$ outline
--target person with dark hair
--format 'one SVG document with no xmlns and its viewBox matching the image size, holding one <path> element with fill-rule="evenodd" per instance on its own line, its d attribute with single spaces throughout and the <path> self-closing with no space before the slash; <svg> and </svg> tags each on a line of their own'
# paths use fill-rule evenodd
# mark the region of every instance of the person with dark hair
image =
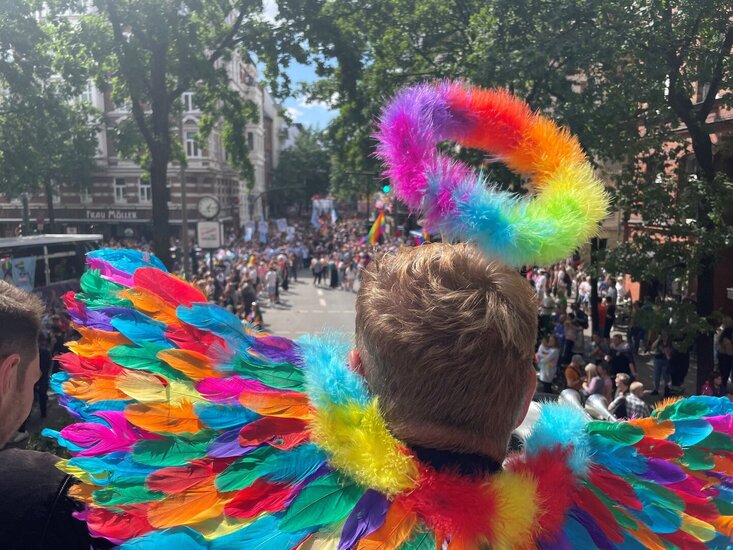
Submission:
<svg viewBox="0 0 733 550">
<path fill-rule="evenodd" d="M 93 542 L 84 523 L 74 518 L 72 514 L 81 510 L 81 505 L 70 499 L 66 493 L 74 482 L 71 477 L 55 468 L 58 458 L 48 453 L 11 448 L 0 451 L 0 538 L 3 550 L 16 549 L 21 550 L 54 548 L 88 550 Z M 36 297 L 0 280 L 0 390 L 0 449 L 8 442 L 29 414 L 33 403 L 34 388 L 41 375 L 39 389 L 45 391 L 50 367 L 50 353 L 46 347 L 39 356 L 39 336 L 44 306 Z M 45 401 L 41 401 L 41 413 L 45 413 Z"/>
<path fill-rule="evenodd" d="M 718 339 L 718 351 L 717 355 L 718 363 L 718 367 L 722 380 L 723 386 L 727 388 L 733 366 L 733 324 L 724 328 Z"/>
</svg>

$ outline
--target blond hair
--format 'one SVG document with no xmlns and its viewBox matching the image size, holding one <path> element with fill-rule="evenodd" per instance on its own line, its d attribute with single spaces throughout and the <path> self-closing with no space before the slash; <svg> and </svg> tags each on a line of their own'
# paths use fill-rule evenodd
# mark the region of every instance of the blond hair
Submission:
<svg viewBox="0 0 733 550">
<path fill-rule="evenodd" d="M 586 375 L 588 378 L 592 378 L 598 376 L 598 370 L 597 366 L 593 363 L 588 363 L 585 367 L 585 371 Z"/>
<path fill-rule="evenodd" d="M 437 243 L 403 250 L 371 263 L 366 270 L 356 304 L 356 346 L 361 358 L 365 377 L 370 388 L 379 398 L 382 410 L 393 433 L 408 443 L 467 452 L 489 452 L 503 457 L 511 431 L 520 422 L 528 383 L 532 380 L 532 360 L 537 328 L 537 304 L 533 290 L 516 271 L 496 261 L 488 261 L 471 245 Z"/>
</svg>

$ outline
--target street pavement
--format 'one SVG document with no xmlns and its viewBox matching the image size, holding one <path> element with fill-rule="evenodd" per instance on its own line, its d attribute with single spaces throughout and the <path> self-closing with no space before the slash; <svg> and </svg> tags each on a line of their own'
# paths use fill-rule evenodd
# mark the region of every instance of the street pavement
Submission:
<svg viewBox="0 0 733 550">
<path fill-rule="evenodd" d="M 353 335 L 355 319 L 355 305 L 356 293 L 330 288 L 324 285 L 316 288 L 312 283 L 312 277 L 308 270 L 301 270 L 298 282 L 291 282 L 288 291 L 280 291 L 280 304 L 268 307 L 265 300 L 261 301 L 265 330 L 276 335 L 294 339 L 304 334 L 313 334 L 328 330 L 343 332 Z"/>
</svg>

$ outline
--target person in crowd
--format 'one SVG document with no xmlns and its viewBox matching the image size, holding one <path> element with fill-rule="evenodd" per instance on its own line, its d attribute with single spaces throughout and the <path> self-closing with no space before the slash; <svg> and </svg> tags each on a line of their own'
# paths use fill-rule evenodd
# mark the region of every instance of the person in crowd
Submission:
<svg viewBox="0 0 733 550">
<path fill-rule="evenodd" d="M 613 375 L 620 373 L 626 373 L 636 378 L 638 375 L 633 355 L 631 353 L 628 343 L 624 342 L 622 334 L 616 333 L 612 337 L 608 355 L 611 373 Z"/>
<path fill-rule="evenodd" d="M 713 371 L 710 376 L 701 389 L 701 394 L 704 395 L 718 397 L 724 397 L 728 395 L 727 387 L 723 383 L 722 374 L 718 371 Z"/>
<path fill-rule="evenodd" d="M 587 311 L 590 305 L 591 289 L 592 291 L 591 280 L 591 276 L 587 276 L 579 283 L 577 293 L 577 301 L 583 311 L 587 313 Z"/>
<path fill-rule="evenodd" d="M 645 330 L 641 325 L 642 318 L 644 313 L 641 302 L 637 300 L 632 305 L 629 327 L 629 340 L 633 354 L 638 354 L 640 350 L 641 344 L 644 340 L 645 336 Z"/>
<path fill-rule="evenodd" d="M 718 338 L 718 349 L 717 353 L 718 369 L 721 375 L 723 385 L 727 388 L 733 366 L 733 325 L 729 325 L 723 329 Z"/>
<path fill-rule="evenodd" d="M 582 390 L 585 373 L 584 369 L 585 361 L 581 355 L 577 354 L 572 356 L 571 362 L 569 364 L 565 369 L 565 375 L 566 387 L 580 392 Z"/>
<path fill-rule="evenodd" d="M 597 364 L 597 372 L 603 382 L 603 391 L 602 395 L 605 397 L 606 401 L 610 403 L 613 398 L 613 381 L 610 376 L 607 363 L 603 362 Z"/>
<path fill-rule="evenodd" d="M 615 376 L 614 383 L 615 381 L 616 389 L 614 396 L 614 400 L 609 403 L 608 410 L 618 418 L 627 418 L 627 412 L 625 397 L 630 393 L 630 383 L 631 383 L 629 375 L 625 373 L 620 373 Z"/>
<path fill-rule="evenodd" d="M 616 320 L 616 307 L 615 300 L 610 296 L 606 296 L 605 301 L 605 321 L 603 325 L 603 336 L 608 342 L 611 332 Z"/>
<path fill-rule="evenodd" d="M 561 363 L 564 364 L 569 364 L 575 351 L 577 334 L 582 331 L 577 322 L 573 313 L 569 313 L 564 317 L 563 324 L 564 341 L 562 358 Z"/>
<path fill-rule="evenodd" d="M 584 397 L 588 397 L 595 394 L 604 395 L 604 382 L 600 375 L 599 375 L 597 366 L 592 363 L 588 363 L 585 367 L 585 380 L 582 384 L 582 388 L 581 392 Z"/>
<path fill-rule="evenodd" d="M 278 277 L 275 265 L 273 264 L 266 273 L 264 278 L 266 290 L 268 296 L 269 304 L 271 307 L 275 305 L 277 301 L 277 287 Z"/>
<path fill-rule="evenodd" d="M 670 385 L 669 362 L 672 355 L 672 346 L 669 337 L 664 333 L 660 333 L 652 345 L 651 348 L 653 354 L 654 378 L 654 387 L 651 393 L 653 395 L 659 395 L 660 386 L 660 382 L 664 380 L 664 394 L 667 395 L 667 389 Z"/>
<path fill-rule="evenodd" d="M 542 391 L 545 393 L 552 393 L 552 384 L 557 373 L 557 368 L 559 357 L 558 343 L 554 335 L 545 335 L 542 339 L 541 343 L 537 351 L 535 358 L 539 373 L 539 379 L 542 385 Z"/>
<path fill-rule="evenodd" d="M 598 365 L 601 361 L 605 361 L 606 356 L 608 356 L 610 349 L 608 345 L 604 342 L 600 334 L 594 333 L 591 337 L 591 344 L 590 359 Z"/>
<path fill-rule="evenodd" d="M 648 417 L 651 413 L 650 407 L 643 401 L 644 389 L 643 383 L 636 381 L 630 384 L 628 391 L 618 396 L 609 406 L 609 411 L 613 413 L 617 418 L 627 418 L 631 419 Z M 620 404 L 622 400 L 625 410 L 620 415 Z"/>
<path fill-rule="evenodd" d="M 51 454 L 13 448 L 0 450 L 0 539 L 3 549 L 16 550 L 56 548 L 86 550 L 98 544 L 91 538 L 84 523 L 73 515 L 81 510 L 81 506 L 68 497 L 68 490 L 74 483 L 71 477 L 55 468 L 58 458 Z M 39 337 L 44 306 L 36 297 L 0 280 L 0 386 L 0 449 L 9 441 L 31 410 L 35 386 L 41 375 L 39 351 Z M 49 350 L 45 349 L 44 359 L 46 374 L 50 368 Z M 112 547 L 98 542 L 100 547 Z"/>
</svg>

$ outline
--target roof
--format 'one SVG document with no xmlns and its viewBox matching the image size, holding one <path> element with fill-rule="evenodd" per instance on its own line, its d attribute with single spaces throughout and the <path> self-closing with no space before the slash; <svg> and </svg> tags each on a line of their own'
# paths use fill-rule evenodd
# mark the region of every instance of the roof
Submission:
<svg viewBox="0 0 733 550">
<path fill-rule="evenodd" d="M 27 246 L 40 246 L 52 244 L 58 244 L 80 242 L 99 241 L 103 240 L 103 234 L 43 234 L 39 235 L 5 238 L 0 238 L 0 248 L 9 248 Z"/>
</svg>

